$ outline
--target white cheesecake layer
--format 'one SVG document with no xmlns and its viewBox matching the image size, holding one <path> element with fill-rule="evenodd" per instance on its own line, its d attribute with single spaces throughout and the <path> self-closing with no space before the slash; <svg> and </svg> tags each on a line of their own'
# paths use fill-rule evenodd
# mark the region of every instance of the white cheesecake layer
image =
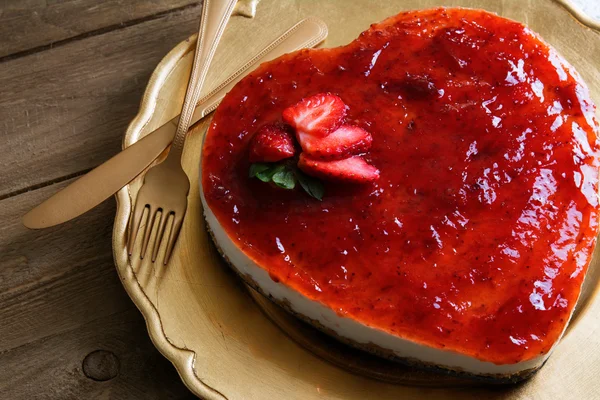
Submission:
<svg viewBox="0 0 600 400">
<path fill-rule="evenodd" d="M 477 375 L 509 375 L 540 367 L 549 356 L 551 352 L 526 361 L 513 364 L 495 364 L 451 351 L 426 346 L 366 325 L 350 318 L 340 316 L 332 310 L 319 302 L 310 299 L 282 283 L 273 282 L 267 271 L 258 265 L 236 245 L 223 228 L 212 211 L 207 205 L 201 185 L 200 190 L 202 203 L 206 220 L 215 240 L 217 245 L 233 267 L 243 276 L 247 276 L 262 290 L 263 294 L 268 295 L 279 302 L 286 302 L 294 312 L 318 323 L 334 332 L 341 337 L 360 344 L 369 345 L 374 345 L 392 352 L 399 358 L 404 358 L 416 360 L 443 368 L 465 372 Z"/>
</svg>

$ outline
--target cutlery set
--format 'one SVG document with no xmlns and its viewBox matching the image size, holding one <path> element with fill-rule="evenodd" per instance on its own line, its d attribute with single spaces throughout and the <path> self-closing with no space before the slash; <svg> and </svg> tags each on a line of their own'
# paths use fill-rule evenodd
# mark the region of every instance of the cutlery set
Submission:
<svg viewBox="0 0 600 400">
<path fill-rule="evenodd" d="M 181 114 L 166 123 L 96 168 L 84 175 L 31 210 L 23 217 L 22 224 L 31 229 L 42 229 L 66 222 L 92 209 L 135 179 L 171 144 L 169 152 L 164 161 L 146 171 L 144 182 L 137 195 L 136 202 L 129 223 L 128 252 L 131 257 L 139 230 L 143 230 L 140 258 L 145 257 L 152 234 L 152 227 L 158 224 L 151 250 L 151 260 L 155 261 L 166 231 L 168 231 L 164 264 L 168 263 L 185 216 L 190 182 L 181 165 L 181 158 L 186 136 L 191 126 L 215 110 L 225 94 L 249 72 L 262 63 L 299 49 L 312 47 L 323 41 L 328 33 L 323 21 L 313 18 L 302 20 L 290 28 L 204 97 L 199 99 L 215 51 L 236 3 L 236 0 L 222 1 L 204 1 L 193 65 Z"/>
<path fill-rule="evenodd" d="M 158 228 L 151 261 L 155 261 L 164 233 L 169 218 L 171 218 L 171 228 L 168 238 L 164 264 L 168 262 L 175 242 L 181 228 L 187 207 L 187 196 L 189 192 L 190 182 L 181 164 L 181 158 L 185 141 L 186 135 L 192 122 L 192 116 L 218 43 L 232 12 L 237 0 L 229 0 L 224 2 L 214 1 L 205 1 L 203 5 L 196 48 L 190 77 L 176 133 L 167 157 L 163 162 L 153 167 L 146 173 L 142 187 L 138 191 L 129 229 L 128 252 L 131 257 L 136 237 L 145 211 L 147 218 L 140 257 L 145 255 L 155 221 L 158 220 Z"/>
</svg>

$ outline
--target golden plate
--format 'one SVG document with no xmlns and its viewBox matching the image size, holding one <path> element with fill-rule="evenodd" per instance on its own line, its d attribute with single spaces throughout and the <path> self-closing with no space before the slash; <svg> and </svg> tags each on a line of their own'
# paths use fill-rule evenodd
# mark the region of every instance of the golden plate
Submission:
<svg viewBox="0 0 600 400">
<path fill-rule="evenodd" d="M 555 399 L 574 398 L 585 399 L 600 398 L 600 387 L 596 381 L 600 371 L 600 321 L 594 317 L 600 313 L 600 299 L 594 297 L 600 275 L 598 256 L 594 258 L 569 331 L 541 371 L 521 386 L 487 387 L 449 376 L 416 370 L 386 361 L 343 346 L 290 316 L 258 295 L 249 291 L 223 263 L 206 233 L 198 191 L 199 155 L 202 139 L 209 122 L 208 117 L 196 127 L 187 140 L 182 163 L 192 183 L 185 222 L 171 261 L 167 267 L 127 257 L 125 235 L 128 218 L 141 182 L 137 179 L 118 193 L 113 238 L 115 263 L 125 288 L 146 319 L 150 336 L 158 349 L 174 364 L 186 385 L 197 395 L 207 399 L 322 399 L 390 399 L 426 397 L 430 399 L 517 398 Z M 475 0 L 351 0 L 327 1 L 305 0 L 261 0 L 254 19 L 237 16 L 232 18 L 217 52 L 207 82 L 219 83 L 244 62 L 303 17 L 316 16 L 328 23 L 329 36 L 323 46 L 330 47 L 347 43 L 373 23 L 404 10 L 440 6 L 461 6 L 485 9 L 528 24 L 573 64 L 589 86 L 596 104 L 600 104 L 600 25 L 576 11 L 566 0 L 509 0 L 497 1 Z M 192 38 L 174 48 L 157 67 L 147 87 L 139 113 L 129 126 L 122 146 L 127 147 L 179 113 L 190 69 L 194 42 Z"/>
</svg>

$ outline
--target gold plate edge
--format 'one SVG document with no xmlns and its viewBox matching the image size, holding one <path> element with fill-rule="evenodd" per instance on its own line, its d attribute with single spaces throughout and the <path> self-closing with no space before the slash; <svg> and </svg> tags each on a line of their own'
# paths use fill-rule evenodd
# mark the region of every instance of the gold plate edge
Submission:
<svg viewBox="0 0 600 400">
<path fill-rule="evenodd" d="M 582 24 L 587 27 L 596 31 L 600 34 L 600 22 L 590 17 L 584 13 L 582 9 L 570 0 L 551 0 L 561 5 L 569 13 Z"/>
<path fill-rule="evenodd" d="M 127 293 L 144 317 L 151 341 L 161 354 L 173 364 L 183 382 L 189 390 L 207 400 L 226 400 L 225 396 L 207 385 L 194 372 L 195 352 L 187 349 L 179 348 L 169 341 L 164 331 L 158 311 L 144 292 L 129 263 L 126 248 L 119 243 L 125 243 L 125 225 L 118 222 L 128 220 L 131 209 L 132 203 L 128 185 L 117 192 L 115 196 L 117 205 L 114 223 L 112 244 L 114 261 L 120 278 Z M 150 120 L 157 105 L 158 94 L 163 84 L 186 54 L 193 51 L 197 35 L 195 34 L 174 47 L 159 63 L 152 74 L 144 92 L 139 111 L 128 127 L 124 136 L 122 147 L 125 148 L 135 143 L 134 137 L 136 132 L 141 132 Z M 121 274 L 120 265 L 125 266 L 126 274 Z"/>
</svg>

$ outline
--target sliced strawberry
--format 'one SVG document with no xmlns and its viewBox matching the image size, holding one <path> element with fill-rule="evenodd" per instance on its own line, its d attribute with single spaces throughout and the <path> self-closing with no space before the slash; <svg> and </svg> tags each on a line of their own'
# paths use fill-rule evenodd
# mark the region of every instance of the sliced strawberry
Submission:
<svg viewBox="0 0 600 400">
<path fill-rule="evenodd" d="M 289 124 L 297 130 L 319 136 L 325 136 L 336 129 L 341 125 L 346 113 L 346 106 L 342 100 L 337 96 L 329 93 L 321 93 L 303 99 L 299 102 L 287 108 L 283 112 L 283 120 Z"/>
<path fill-rule="evenodd" d="M 368 164 L 361 156 L 355 156 L 341 160 L 325 161 L 310 158 L 301 152 L 300 156 L 298 166 L 302 171 L 309 175 L 331 181 L 341 181 L 359 183 L 365 183 L 374 181 L 378 179 L 380 173 L 378 169 L 373 166 Z"/>
<path fill-rule="evenodd" d="M 262 126 L 252 138 L 250 142 L 250 147 L 249 162 L 275 162 L 286 158 L 293 157 L 295 153 L 294 142 L 292 134 L 289 127 L 281 124 L 268 124 Z"/>
<path fill-rule="evenodd" d="M 302 148 L 311 158 L 320 159 L 336 159 L 345 158 L 368 150 L 371 146 L 373 140 L 371 134 L 360 127 L 349 125 L 343 125 L 325 137 L 320 137 L 299 131 L 297 132 L 296 136 Z"/>
</svg>

